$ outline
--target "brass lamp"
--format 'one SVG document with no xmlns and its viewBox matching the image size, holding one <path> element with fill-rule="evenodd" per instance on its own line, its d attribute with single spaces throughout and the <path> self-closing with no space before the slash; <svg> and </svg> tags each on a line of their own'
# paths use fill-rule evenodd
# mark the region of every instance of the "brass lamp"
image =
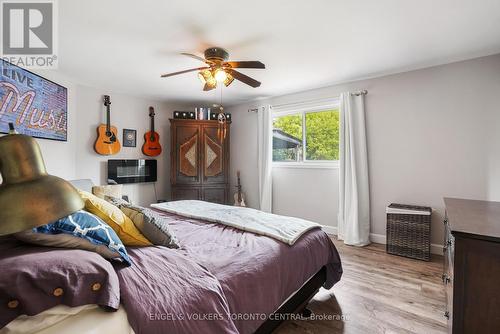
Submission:
<svg viewBox="0 0 500 334">
<path fill-rule="evenodd" d="M 38 226 L 53 222 L 83 208 L 84 204 L 75 188 L 68 182 L 60 178 L 47 174 L 41 151 L 36 141 L 28 136 L 17 134 L 10 134 L 0 138 L 0 173 L 4 182 L 0 185 L 0 235 L 4 235 L 19 232 Z"/>
</svg>

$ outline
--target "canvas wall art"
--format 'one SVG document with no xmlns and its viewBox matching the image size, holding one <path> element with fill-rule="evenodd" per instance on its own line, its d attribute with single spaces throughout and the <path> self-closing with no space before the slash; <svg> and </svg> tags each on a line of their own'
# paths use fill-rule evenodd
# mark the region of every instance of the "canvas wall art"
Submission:
<svg viewBox="0 0 500 334">
<path fill-rule="evenodd" d="M 11 64 L 3 60 L 0 60 L 0 133 L 7 133 L 9 128 L 8 123 L 12 122 L 19 133 L 38 138 L 42 138 L 63 141 L 67 141 L 67 89 L 60 85 L 24 69 Z"/>
</svg>

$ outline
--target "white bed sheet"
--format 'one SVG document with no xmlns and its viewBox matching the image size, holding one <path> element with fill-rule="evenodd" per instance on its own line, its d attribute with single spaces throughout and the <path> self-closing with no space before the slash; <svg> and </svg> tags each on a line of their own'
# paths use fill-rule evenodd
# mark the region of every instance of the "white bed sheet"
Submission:
<svg viewBox="0 0 500 334">
<path fill-rule="evenodd" d="M 70 307 L 63 305 L 59 305 L 34 316 L 21 315 L 0 330 L 0 334 L 53 334 L 68 333 L 91 334 L 98 334 L 102 333 L 111 334 L 134 334 L 134 330 L 130 327 L 125 310 L 121 307 L 115 312 L 107 312 L 95 305 L 86 305 L 78 307 Z"/>
</svg>

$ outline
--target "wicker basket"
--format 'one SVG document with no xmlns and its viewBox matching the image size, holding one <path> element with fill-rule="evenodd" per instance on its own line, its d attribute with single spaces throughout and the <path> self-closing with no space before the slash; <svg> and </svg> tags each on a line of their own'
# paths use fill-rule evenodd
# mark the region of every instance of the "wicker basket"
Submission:
<svg viewBox="0 0 500 334">
<path fill-rule="evenodd" d="M 387 253 L 428 261 L 430 260 L 430 226 L 432 209 L 428 207 L 398 204 L 393 203 L 387 207 L 387 242 L 386 249 Z"/>
</svg>

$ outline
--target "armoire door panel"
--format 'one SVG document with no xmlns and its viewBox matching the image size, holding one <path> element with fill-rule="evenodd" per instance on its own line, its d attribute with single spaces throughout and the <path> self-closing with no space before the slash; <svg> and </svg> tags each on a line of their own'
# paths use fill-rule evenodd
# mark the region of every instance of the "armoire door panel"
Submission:
<svg viewBox="0 0 500 334">
<path fill-rule="evenodd" d="M 200 128 L 197 126 L 177 126 L 175 132 L 175 142 L 176 146 L 175 153 L 175 161 L 176 167 L 173 171 L 175 174 L 175 184 L 198 184 L 201 182 L 200 173 L 201 166 L 200 165 L 200 149 L 201 145 L 200 134 Z"/>
<path fill-rule="evenodd" d="M 218 142 L 214 140 L 209 136 L 205 132 L 204 137 L 204 151 L 204 175 L 208 177 L 215 177 L 223 173 L 223 144 Z"/>
<path fill-rule="evenodd" d="M 222 143 L 217 136 L 217 131 L 218 127 L 216 124 L 212 126 L 202 126 L 202 133 L 203 141 L 202 139 L 203 158 L 201 162 L 203 182 L 205 184 L 222 183 L 227 182 L 227 157 L 225 156 L 228 151 L 226 148 L 226 139 Z"/>
</svg>

